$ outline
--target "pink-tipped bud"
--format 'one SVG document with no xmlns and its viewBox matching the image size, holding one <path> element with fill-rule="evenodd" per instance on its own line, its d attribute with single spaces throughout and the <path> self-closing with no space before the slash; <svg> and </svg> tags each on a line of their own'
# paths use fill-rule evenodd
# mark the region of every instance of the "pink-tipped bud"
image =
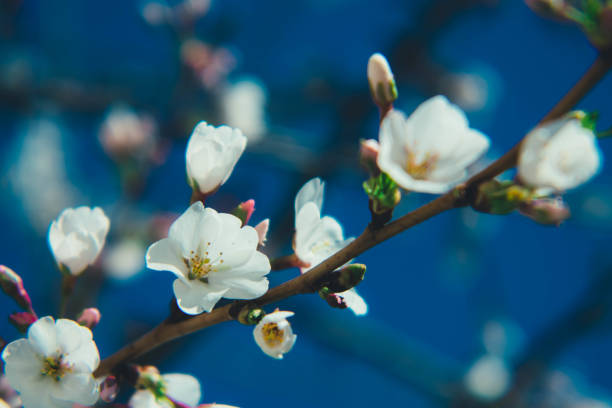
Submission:
<svg viewBox="0 0 612 408">
<path fill-rule="evenodd" d="M 269 228 L 269 219 L 264 219 L 264 220 L 257 224 L 254 228 L 256 231 L 258 235 L 259 240 L 258 243 L 259 246 L 264 246 L 266 241 L 267 241 L 267 235 Z"/>
<path fill-rule="evenodd" d="M 326 296 L 325 300 L 331 307 L 341 309 L 346 309 L 348 306 L 345 301 L 345 300 L 342 296 L 335 293 L 330 293 L 330 294 Z"/>
<path fill-rule="evenodd" d="M 90 328 L 88 329 L 93 329 L 99 322 L 101 318 L 101 312 L 96 308 L 87 308 L 82 311 L 77 318 L 77 322 L 81 325 Z"/>
<path fill-rule="evenodd" d="M 367 67 L 367 75 L 372 96 L 372 97 L 375 102 L 383 112 L 387 112 L 397 98 L 398 94 L 392 71 L 385 57 L 381 54 L 375 53 L 369 59 Z"/>
<path fill-rule="evenodd" d="M 371 139 L 362 140 L 360 144 L 359 156 L 360 162 L 370 173 L 374 174 L 378 174 L 379 170 L 377 164 L 377 159 L 379 151 L 379 144 L 377 140 Z"/>
<path fill-rule="evenodd" d="M 570 210 L 566 203 L 565 204 L 561 198 L 546 198 L 533 200 L 523 205 L 519 209 L 520 213 L 543 225 L 551 225 L 558 226 L 570 217 Z"/>
<path fill-rule="evenodd" d="M 102 383 L 100 387 L 100 398 L 105 402 L 109 403 L 114 401 L 119 391 L 119 386 L 116 377 L 112 376 L 108 376 Z"/>
<path fill-rule="evenodd" d="M 252 198 L 238 205 L 231 213 L 242 220 L 242 226 L 247 225 L 252 215 L 255 210 L 255 202 Z"/>
<path fill-rule="evenodd" d="M 35 314 L 27 312 L 20 312 L 9 315 L 9 322 L 15 327 L 22 333 L 27 332 L 29 326 L 38 320 Z"/>
<path fill-rule="evenodd" d="M 23 285 L 21 277 L 8 267 L 0 265 L 0 287 L 3 292 L 9 296 L 24 310 L 32 312 L 32 304 L 29 296 Z"/>
</svg>

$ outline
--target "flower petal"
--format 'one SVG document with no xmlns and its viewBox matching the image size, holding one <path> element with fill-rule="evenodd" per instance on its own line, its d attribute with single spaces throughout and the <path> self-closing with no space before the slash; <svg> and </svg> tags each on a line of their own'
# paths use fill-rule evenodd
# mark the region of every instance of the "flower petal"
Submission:
<svg viewBox="0 0 612 408">
<path fill-rule="evenodd" d="M 196 406 L 199 402 L 201 398 L 201 389 L 200 384 L 197 379 L 189 375 L 181 374 L 166 374 L 162 376 L 163 379 L 166 384 L 167 395 L 173 400 L 177 401 L 190 406 Z"/>
<path fill-rule="evenodd" d="M 180 244 L 171 238 L 165 238 L 152 244 L 148 249 L 145 257 L 146 259 L 147 267 L 150 269 L 162 271 L 169 271 L 175 274 L 180 279 L 185 280 L 188 273 L 187 267 L 182 256 L 182 250 Z"/>
<path fill-rule="evenodd" d="M 193 315 L 202 313 L 204 311 L 210 312 L 215 305 L 223 296 L 228 291 L 227 287 L 222 289 L 210 286 L 202 282 L 196 281 L 190 281 L 186 283 L 178 279 L 173 282 L 174 293 L 177 299 L 177 303 L 180 309 L 187 314 Z"/>
<path fill-rule="evenodd" d="M 309 202 L 313 202 L 316 205 L 320 212 L 322 211 L 322 207 L 324 194 L 325 183 L 319 178 L 314 178 L 305 183 L 302 187 L 297 194 L 295 200 L 295 214 L 298 214 L 305 204 Z"/>
<path fill-rule="evenodd" d="M 53 318 L 49 316 L 39 319 L 30 326 L 27 337 L 33 348 L 42 356 L 48 357 L 49 356 L 55 356 L 59 351 L 57 339 L 55 322 Z"/>
</svg>

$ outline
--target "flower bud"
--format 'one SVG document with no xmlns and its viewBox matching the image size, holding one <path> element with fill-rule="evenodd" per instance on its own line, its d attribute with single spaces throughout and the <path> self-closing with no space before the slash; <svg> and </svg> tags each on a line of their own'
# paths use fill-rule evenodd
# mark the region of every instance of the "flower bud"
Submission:
<svg viewBox="0 0 612 408">
<path fill-rule="evenodd" d="M 37 316 L 32 313 L 26 312 L 20 312 L 9 315 L 9 322 L 22 333 L 26 333 L 30 325 L 37 321 Z"/>
<path fill-rule="evenodd" d="M 319 296 L 327 302 L 332 308 L 346 309 L 348 306 L 345 301 L 343 297 L 335 293 L 331 293 L 330 289 L 328 287 L 324 287 L 318 291 Z"/>
<path fill-rule="evenodd" d="M 570 211 L 568 205 L 559 198 L 546 198 L 542 199 L 536 199 L 524 204 L 519 209 L 520 213 L 543 225 L 553 225 L 558 226 L 570 217 Z"/>
<path fill-rule="evenodd" d="M 282 311 L 277 310 L 263 317 L 254 329 L 253 334 L 255 340 L 257 344 L 262 350 L 266 354 L 276 359 L 282 359 L 284 354 L 291 350 L 296 340 L 297 335 L 294 335 L 290 324 L 286 319 L 294 315 L 294 312 Z"/>
<path fill-rule="evenodd" d="M 119 391 L 119 386 L 116 377 L 111 375 L 105 378 L 100 387 L 100 397 L 104 402 L 109 403 L 114 401 Z"/>
<path fill-rule="evenodd" d="M 29 296 L 23 285 L 22 278 L 11 269 L 3 265 L 0 265 L 0 289 L 17 303 L 23 310 L 32 311 L 32 304 Z"/>
<path fill-rule="evenodd" d="M 379 53 L 375 53 L 369 58 L 367 69 L 367 73 L 371 94 L 374 101 L 383 112 L 387 112 L 391 107 L 393 103 L 397 98 L 398 94 L 392 71 L 385 57 Z"/>
<path fill-rule="evenodd" d="M 269 219 L 264 219 L 264 220 L 257 224 L 254 228 L 256 231 L 258 235 L 258 240 L 259 238 L 258 245 L 260 246 L 264 246 L 266 241 L 267 241 L 267 234 L 269 227 Z"/>
<path fill-rule="evenodd" d="M 360 147 L 359 156 L 360 162 L 370 173 L 374 174 L 378 174 L 380 170 L 379 171 L 378 167 L 376 163 L 378 155 L 379 149 L 379 144 L 377 140 L 370 139 L 360 141 Z"/>
<path fill-rule="evenodd" d="M 232 212 L 233 215 L 239 218 L 242 222 L 242 226 L 247 225 L 252 215 L 255 210 L 255 201 L 252 199 L 246 201 L 239 204 Z"/>
<path fill-rule="evenodd" d="M 385 173 L 380 173 L 378 176 L 370 178 L 369 180 L 363 183 L 364 190 L 369 197 L 371 202 L 371 208 L 374 213 L 378 214 L 382 214 L 393 210 L 401 200 L 401 193 L 398 188 L 396 183 Z"/>
<path fill-rule="evenodd" d="M 566 0 L 525 0 L 525 3 L 535 12 L 544 17 L 559 19 L 563 19 L 567 18 L 567 11 L 570 6 Z"/>
<path fill-rule="evenodd" d="M 245 325 L 255 325 L 266 315 L 265 311 L 260 308 L 256 308 L 252 309 L 245 307 L 240 312 L 238 316 L 238 321 Z"/>
<path fill-rule="evenodd" d="M 82 311 L 77 318 L 77 322 L 82 326 L 88 327 L 89 329 L 93 329 L 99 322 L 101 318 L 101 312 L 96 308 L 87 308 Z"/>
<path fill-rule="evenodd" d="M 354 287 L 363 280 L 366 270 L 366 266 L 362 264 L 351 264 L 331 273 L 330 280 L 324 284 L 333 293 L 344 292 Z"/>
<path fill-rule="evenodd" d="M 531 191 L 521 186 L 516 184 L 512 181 L 506 181 L 490 180 L 479 185 L 476 194 L 470 198 L 472 208 L 480 212 L 492 214 L 503 215 L 507 214 L 517 209 L 519 205 L 531 199 Z"/>
</svg>

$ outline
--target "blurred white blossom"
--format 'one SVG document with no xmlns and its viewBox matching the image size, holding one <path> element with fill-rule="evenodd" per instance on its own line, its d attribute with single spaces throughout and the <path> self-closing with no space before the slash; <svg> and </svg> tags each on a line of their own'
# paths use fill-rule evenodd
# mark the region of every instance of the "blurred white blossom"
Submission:
<svg viewBox="0 0 612 408">
<path fill-rule="evenodd" d="M 131 397 L 128 404 L 130 408 L 174 408 L 176 403 L 184 404 L 190 407 L 194 407 L 199 403 L 201 396 L 201 387 L 197 379 L 189 375 L 177 373 L 160 375 L 158 371 L 153 367 L 146 367 L 140 374 L 136 387 L 137 391 Z"/>
<path fill-rule="evenodd" d="M 144 157 L 150 155 L 155 145 L 155 131 L 156 127 L 153 117 L 146 115 L 139 115 L 126 106 L 118 105 L 111 108 L 107 113 L 100 127 L 99 134 L 99 140 L 106 153 L 113 158 L 121 158 L 128 155 L 140 157 Z"/>
<path fill-rule="evenodd" d="M 21 199 L 28 218 L 34 227 L 41 232 L 47 229 L 50 221 L 64 208 L 73 204 L 79 197 L 78 193 L 66 177 L 66 160 L 62 146 L 62 129 L 54 120 L 42 118 L 28 121 L 21 132 L 20 145 L 16 153 L 17 159 L 11 170 L 10 177 L 13 190 Z"/>
<path fill-rule="evenodd" d="M 132 239 L 125 239 L 108 248 L 105 252 L 102 259 L 102 265 L 107 275 L 117 279 L 129 279 L 144 269 L 144 258 L 146 249 L 142 243 L 138 240 Z"/>
<path fill-rule="evenodd" d="M 149 247 L 146 256 L 147 265 L 150 269 L 170 271 L 177 276 L 173 286 L 178 305 L 186 314 L 197 314 L 211 310 L 222 297 L 232 299 L 252 299 L 263 295 L 268 290 L 268 281 L 266 277 L 271 268 L 267 256 L 257 250 L 259 238 L 255 229 L 249 226 L 241 227 L 241 220 L 231 214 L 219 213 L 210 208 L 205 208 L 199 200 L 174 222 L 169 230 L 168 237 L 156 242 Z"/>
<path fill-rule="evenodd" d="M 489 139 L 478 131 L 470 128 L 465 114 L 456 106 L 452 104 L 443 96 L 436 96 L 424 102 L 407 118 L 399 111 L 393 110 L 387 114 L 381 126 L 379 135 L 380 147 L 377 163 L 380 169 L 385 172 L 403 188 L 407 190 L 435 194 L 444 193 L 464 179 L 467 175 L 467 167 L 478 159 L 489 147 Z"/>
<path fill-rule="evenodd" d="M 580 114 L 570 114 L 564 118 L 547 123 L 532 130 L 526 137 L 521 146 L 518 163 L 518 174 L 521 181 L 532 187 L 546 190 L 563 191 L 574 188 L 584 183 L 594 176 L 600 169 L 602 159 L 594 132 L 584 127 L 581 122 Z"/>
<path fill-rule="evenodd" d="M 294 249 L 299 260 L 305 264 L 301 269 L 302 273 L 315 266 L 350 243 L 354 238 L 344 239 L 342 226 L 333 218 L 329 216 L 321 216 L 324 191 L 324 183 L 317 177 L 307 182 L 300 190 L 296 196 L 295 203 L 295 226 Z M 347 291 L 338 293 L 344 300 L 347 306 L 357 315 L 367 314 L 367 304 L 354 288 Z"/>
<path fill-rule="evenodd" d="M 186 165 L 188 180 L 192 188 L 206 194 L 214 191 L 228 179 L 246 146 L 247 139 L 239 129 L 234 129 L 227 126 L 214 127 L 202 121 L 195 128 L 188 142 L 186 154 Z"/>
<path fill-rule="evenodd" d="M 223 119 L 229 126 L 241 129 L 247 137 L 250 143 L 258 141 L 265 133 L 267 129 L 265 117 L 266 91 L 260 82 L 252 80 L 243 80 L 230 85 L 224 89 L 221 98 L 221 106 Z"/>
<path fill-rule="evenodd" d="M 503 396 L 509 388 L 511 379 L 510 369 L 503 358 L 493 354 L 485 354 L 477 360 L 474 363 L 469 369 L 465 377 L 465 384 L 469 392 L 476 397 L 485 400 L 493 400 Z"/>
<path fill-rule="evenodd" d="M 278 310 L 263 317 L 255 327 L 253 333 L 255 341 L 265 354 L 277 359 L 282 359 L 284 354 L 290 351 L 294 344 L 297 337 L 293 332 L 290 324 L 286 319 L 294 315 L 294 312 L 282 311 Z"/>
<path fill-rule="evenodd" d="M 57 220 L 53 221 L 49 229 L 48 240 L 51 250 L 60 269 L 66 269 L 71 275 L 77 275 L 83 272 L 88 266 L 93 264 L 103 248 L 110 225 L 110 221 L 101 208 L 97 207 L 93 208 L 82 206 L 75 208 L 66 208 L 59 216 Z"/>
<path fill-rule="evenodd" d="M 75 403 L 91 405 L 98 400 L 98 384 L 92 374 L 99 364 L 99 354 L 89 329 L 81 326 L 72 320 L 62 319 L 55 321 L 50 317 L 43 317 L 31 325 L 26 339 L 20 339 L 8 344 L 1 355 L 6 365 L 5 371 L 9 384 L 19 392 L 25 408 L 70 408 Z"/>
</svg>

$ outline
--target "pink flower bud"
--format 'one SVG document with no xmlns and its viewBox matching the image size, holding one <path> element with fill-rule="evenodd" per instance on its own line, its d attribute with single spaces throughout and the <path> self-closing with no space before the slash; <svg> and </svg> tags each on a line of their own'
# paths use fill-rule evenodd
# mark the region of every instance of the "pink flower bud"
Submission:
<svg viewBox="0 0 612 408">
<path fill-rule="evenodd" d="M 379 171 L 377 164 L 377 160 L 379 151 L 379 144 L 377 140 L 371 139 L 361 140 L 360 147 L 359 156 L 360 162 L 369 172 L 375 175 L 379 173 L 380 169 Z"/>
<path fill-rule="evenodd" d="M 345 309 L 349 306 L 346 303 L 344 298 L 340 295 L 336 293 L 329 293 L 325 298 L 326 302 L 333 308 Z"/>
<path fill-rule="evenodd" d="M 385 57 L 381 54 L 375 53 L 369 59 L 367 67 L 367 75 L 372 96 L 375 102 L 383 112 L 387 112 L 398 96 L 397 90 L 392 71 Z"/>
<path fill-rule="evenodd" d="M 269 227 L 269 219 L 264 219 L 264 220 L 257 224 L 254 228 L 256 231 L 258 235 L 259 239 L 258 245 L 260 246 L 264 246 L 266 241 L 267 241 L 267 234 Z"/>
<path fill-rule="evenodd" d="M 20 312 L 9 315 L 9 322 L 19 330 L 20 332 L 24 333 L 28 330 L 29 326 L 38 320 L 35 314 L 27 312 Z"/>
<path fill-rule="evenodd" d="M 77 318 L 77 322 L 81 325 L 90 328 L 88 329 L 93 329 L 99 322 L 101 318 L 101 312 L 96 308 L 87 308 L 82 311 Z"/>
<path fill-rule="evenodd" d="M 0 287 L 4 293 L 11 297 L 22 309 L 32 312 L 32 304 L 29 296 L 23 285 L 22 278 L 11 269 L 0 264 Z"/>
<path fill-rule="evenodd" d="M 231 213 L 242 220 L 242 226 L 247 225 L 252 215 L 255 210 L 255 202 L 252 198 L 238 205 Z"/>
<path fill-rule="evenodd" d="M 108 376 L 102 383 L 100 387 L 100 398 L 105 402 L 109 403 L 114 401 L 118 393 L 119 389 L 118 382 L 115 376 Z"/>
<path fill-rule="evenodd" d="M 570 211 L 568 206 L 559 198 L 554 199 L 548 198 L 540 199 L 533 200 L 525 204 L 520 207 L 520 213 L 541 224 L 559 226 L 564 221 L 570 217 Z"/>
</svg>

